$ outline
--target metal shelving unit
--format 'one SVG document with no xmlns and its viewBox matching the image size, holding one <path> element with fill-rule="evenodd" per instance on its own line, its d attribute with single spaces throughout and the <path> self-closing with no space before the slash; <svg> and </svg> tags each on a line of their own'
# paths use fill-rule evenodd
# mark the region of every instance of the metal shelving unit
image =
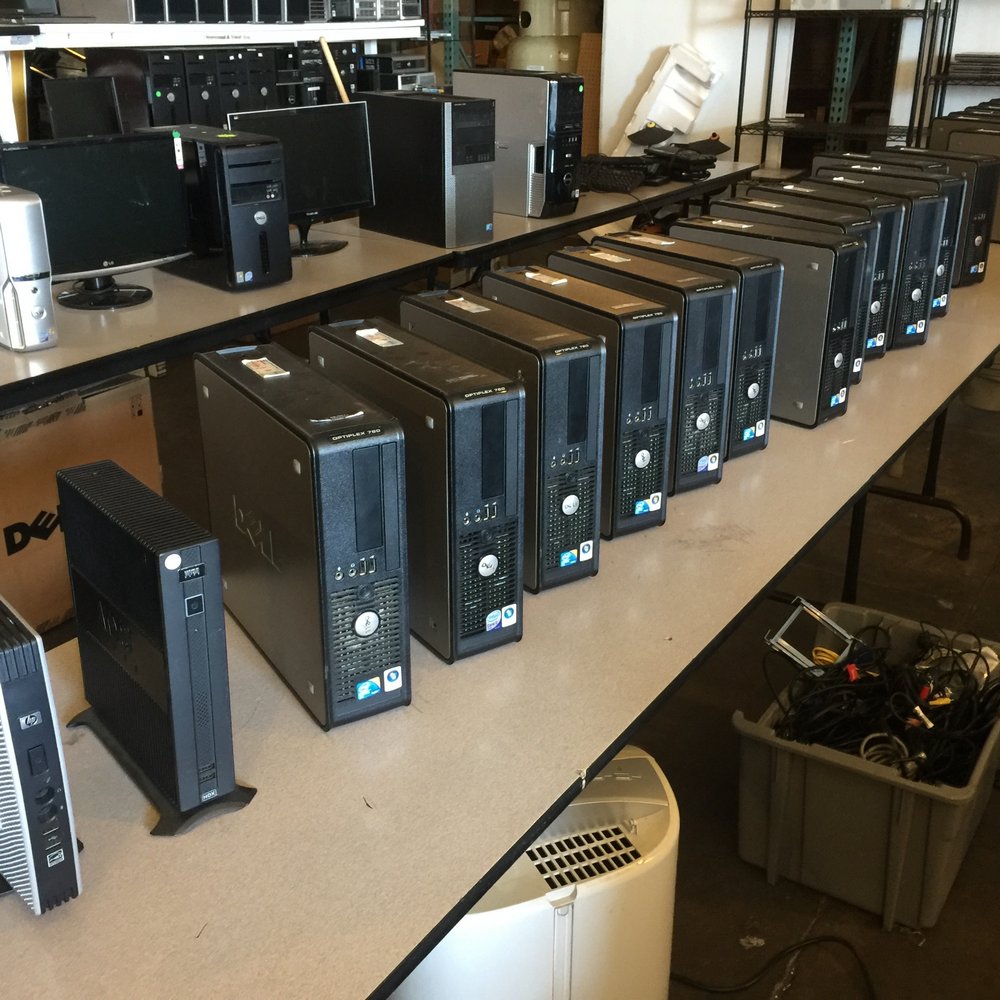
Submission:
<svg viewBox="0 0 1000 1000">
<path fill-rule="evenodd" d="M 950 14 L 958 0 L 927 0 L 920 9 L 800 11 L 780 8 L 781 0 L 769 0 L 772 6 L 766 9 L 754 8 L 755 0 L 745 0 L 744 33 L 734 155 L 739 158 L 742 135 L 762 136 L 761 161 L 766 158 L 769 137 L 796 136 L 825 139 L 830 151 L 840 151 L 846 138 L 917 141 L 926 112 L 932 67 L 939 58 L 944 39 L 949 38 L 953 29 Z M 919 17 L 921 24 L 914 90 L 908 125 L 855 125 L 846 121 L 853 84 L 859 21 L 875 19 L 898 21 Z M 774 87 L 777 25 L 780 21 L 836 19 L 840 22 L 835 67 L 831 87 L 829 121 L 821 122 L 771 113 Z M 760 122 L 744 123 L 745 95 L 753 24 L 766 22 L 768 27 L 765 84 L 765 116 Z"/>
</svg>

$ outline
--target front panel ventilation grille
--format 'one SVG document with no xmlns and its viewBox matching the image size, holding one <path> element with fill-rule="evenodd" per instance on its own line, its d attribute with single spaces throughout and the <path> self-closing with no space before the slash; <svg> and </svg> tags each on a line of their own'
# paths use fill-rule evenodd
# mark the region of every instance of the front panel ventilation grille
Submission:
<svg viewBox="0 0 1000 1000">
<path fill-rule="evenodd" d="M 582 882 L 622 869 L 641 858 L 639 851 L 619 826 L 579 833 L 537 844 L 527 850 L 526 855 L 544 879 L 550 890 Z"/>
<path fill-rule="evenodd" d="M 676 473 L 678 478 L 705 470 L 699 468 L 699 461 L 704 457 L 719 453 L 722 434 L 720 419 L 724 388 L 716 385 L 712 390 L 687 395 L 684 399 L 680 421 L 680 437 L 677 444 Z M 704 430 L 699 430 L 696 421 L 703 414 L 707 414 L 709 419 Z"/>
<path fill-rule="evenodd" d="M 595 509 L 596 475 L 593 469 L 574 473 L 565 473 L 548 481 L 545 487 L 542 551 L 542 561 L 545 568 L 559 567 L 561 554 L 574 549 L 578 549 L 581 542 L 593 539 L 595 530 Z M 575 513 L 568 515 L 564 513 L 562 507 L 564 499 L 572 493 L 579 498 L 579 506 Z"/>
<path fill-rule="evenodd" d="M 458 607 L 459 635 L 464 637 L 485 632 L 487 615 L 491 612 L 517 603 L 520 586 L 517 570 L 517 536 L 520 526 L 516 520 L 488 528 L 464 533 L 459 536 L 459 582 Z M 479 572 L 480 560 L 489 554 L 497 557 L 498 567 L 492 575 L 484 577 Z"/>
<path fill-rule="evenodd" d="M 357 682 L 383 674 L 384 670 L 401 665 L 403 657 L 403 643 L 409 637 L 402 635 L 400 597 L 401 584 L 399 579 L 394 578 L 367 585 L 374 591 L 373 597 L 363 601 L 357 596 L 361 587 L 335 592 L 330 597 L 330 682 L 332 699 L 339 703 L 355 699 Z M 376 611 L 380 620 L 379 628 L 371 635 L 366 637 L 357 635 L 354 626 L 357 617 L 364 611 Z"/>
<path fill-rule="evenodd" d="M 742 444 L 744 429 L 755 428 L 758 422 L 767 419 L 770 366 L 765 363 L 753 368 L 746 366 L 739 369 L 733 411 L 733 444 Z M 748 394 L 749 388 L 754 383 L 760 388 L 755 398 L 750 398 Z"/>
<path fill-rule="evenodd" d="M 664 489 L 665 435 L 663 425 L 650 428 L 628 430 L 623 434 L 621 452 L 621 477 L 619 494 L 616 505 L 620 517 L 635 515 L 635 501 L 647 499 L 654 493 L 662 493 Z M 644 448 L 650 452 L 650 461 L 644 469 L 636 468 L 635 455 Z"/>
</svg>

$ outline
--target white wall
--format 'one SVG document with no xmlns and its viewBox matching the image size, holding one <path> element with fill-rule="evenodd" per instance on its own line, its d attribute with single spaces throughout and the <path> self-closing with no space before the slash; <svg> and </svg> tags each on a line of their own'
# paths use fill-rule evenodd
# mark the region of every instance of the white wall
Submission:
<svg viewBox="0 0 1000 1000">
<path fill-rule="evenodd" d="M 705 137 L 715 130 L 727 145 L 734 145 L 744 28 L 744 0 L 605 0 L 602 70 L 601 119 L 601 152 L 610 153 L 623 133 L 638 102 L 671 44 L 683 42 L 695 48 L 724 74 L 709 95 L 692 130 L 692 137 Z M 763 115 L 766 41 L 771 22 L 761 18 L 752 24 L 744 122 L 758 121 Z M 780 33 L 772 106 L 777 110 L 783 109 L 787 88 L 788 41 L 791 37 L 791 23 L 785 22 L 777 26 Z M 745 137 L 740 159 L 757 159 L 759 147 L 757 139 Z"/>
<path fill-rule="evenodd" d="M 680 41 L 691 45 L 722 71 L 723 77 L 712 90 L 691 132 L 701 138 L 715 131 L 732 147 L 737 116 L 744 23 L 745 0 L 605 0 L 600 131 L 602 152 L 610 153 L 621 137 L 640 97 L 645 92 L 669 45 Z M 995 0 L 961 0 L 953 51 L 1000 52 L 1000 4 Z M 771 19 L 755 19 L 751 26 L 747 84 L 745 90 L 744 124 L 762 119 L 767 41 Z M 899 125 L 908 123 L 920 25 L 916 19 L 905 19 L 891 120 Z M 787 75 L 794 25 L 790 20 L 779 22 L 772 106 L 774 115 L 783 110 L 787 93 Z M 1000 89 L 949 88 L 947 111 L 1000 94 Z M 755 137 L 744 136 L 740 159 L 757 160 L 761 146 Z M 771 139 L 768 146 L 768 163 L 775 164 L 780 153 L 780 140 Z"/>
<path fill-rule="evenodd" d="M 961 0 L 953 45 L 953 54 L 964 52 L 985 52 L 1000 53 L 1000 11 L 996 0 Z M 988 99 L 1000 97 L 1000 88 L 949 87 L 946 93 L 945 113 Z"/>
</svg>

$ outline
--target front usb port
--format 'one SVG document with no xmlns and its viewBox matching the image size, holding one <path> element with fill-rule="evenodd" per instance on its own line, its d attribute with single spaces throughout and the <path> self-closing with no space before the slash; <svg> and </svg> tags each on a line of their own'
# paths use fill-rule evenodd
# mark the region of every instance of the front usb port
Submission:
<svg viewBox="0 0 1000 1000">
<path fill-rule="evenodd" d="M 61 835 L 58 829 L 55 829 L 42 834 L 43 840 L 43 846 L 46 851 L 50 850 L 55 847 L 59 846 L 61 842 Z"/>
</svg>

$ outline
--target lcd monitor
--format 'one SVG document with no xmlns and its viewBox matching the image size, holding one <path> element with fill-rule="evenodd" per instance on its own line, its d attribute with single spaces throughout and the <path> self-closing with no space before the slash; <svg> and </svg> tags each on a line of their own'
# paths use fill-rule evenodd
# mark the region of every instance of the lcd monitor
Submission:
<svg viewBox="0 0 1000 1000">
<path fill-rule="evenodd" d="M 314 223 L 329 221 L 375 203 L 368 126 L 367 106 L 363 101 L 228 114 L 229 130 L 249 132 L 277 137 L 283 145 L 289 218 L 299 231 L 299 244 L 291 252 L 298 256 L 329 253 L 347 246 L 346 240 L 309 241 L 309 230 Z"/>
<path fill-rule="evenodd" d="M 189 254 L 188 216 L 181 160 L 170 134 L 135 134 L 24 142 L 0 145 L 0 177 L 4 182 L 37 193 L 42 201 L 53 282 L 75 281 L 73 288 L 60 293 L 57 300 L 66 307 L 93 309 L 123 307 L 147 301 L 153 292 L 142 285 L 118 285 L 114 275 L 179 259 Z"/>
<path fill-rule="evenodd" d="M 43 89 L 49 112 L 49 120 L 53 138 L 61 139 L 87 136 L 121 134 L 123 130 L 119 106 L 113 77 L 99 77 L 86 77 L 43 79 Z"/>
</svg>

